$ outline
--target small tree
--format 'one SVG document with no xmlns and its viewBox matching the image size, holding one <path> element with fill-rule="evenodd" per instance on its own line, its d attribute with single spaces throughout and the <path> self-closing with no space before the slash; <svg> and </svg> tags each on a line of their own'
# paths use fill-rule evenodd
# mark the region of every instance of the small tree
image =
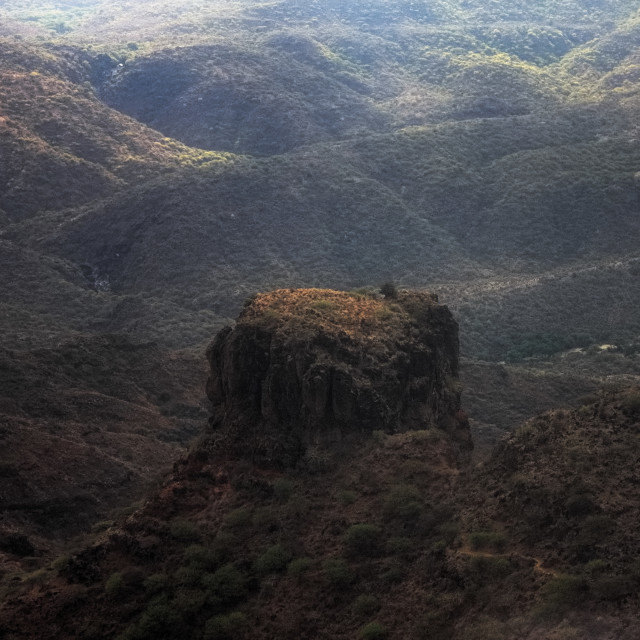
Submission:
<svg viewBox="0 0 640 640">
<path fill-rule="evenodd" d="M 380 290 L 382 294 L 385 298 L 392 299 L 397 297 L 398 293 L 397 289 L 394 283 L 389 280 L 381 285 Z"/>
</svg>

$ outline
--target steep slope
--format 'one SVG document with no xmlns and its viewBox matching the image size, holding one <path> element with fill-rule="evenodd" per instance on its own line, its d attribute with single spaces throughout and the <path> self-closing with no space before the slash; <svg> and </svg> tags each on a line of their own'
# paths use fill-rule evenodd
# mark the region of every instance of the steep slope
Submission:
<svg viewBox="0 0 640 640">
<path fill-rule="evenodd" d="M 146 486 L 168 468 L 197 430 L 202 419 L 203 379 L 201 360 L 189 353 L 164 354 L 151 344 L 136 344 L 124 338 L 109 337 L 76 340 L 31 351 L 0 350 L 0 418 L 3 447 L 0 455 L 2 510 L 0 538 L 18 534 L 28 536 L 40 555 L 61 542 L 87 529 L 116 505 L 127 505 Z"/>
<path fill-rule="evenodd" d="M 211 372 L 206 391 L 213 404 L 212 426 L 221 432 L 224 449 L 251 452 L 253 461 L 263 465 L 294 466 L 310 447 L 343 442 L 354 431 L 392 433 L 429 427 L 444 430 L 463 455 L 471 447 L 466 420 L 459 413 L 457 325 L 446 307 L 439 306 L 433 294 L 413 292 L 392 293 L 383 301 L 361 295 L 321 290 L 286 290 L 260 295 L 246 306 L 234 327 L 221 331 L 207 351 Z"/>
<path fill-rule="evenodd" d="M 240 616 L 241 623 L 255 617 L 256 623 L 246 628 L 252 638 L 279 635 L 350 637 L 359 619 L 337 595 L 352 588 L 378 590 L 377 581 L 388 573 L 390 583 L 401 582 L 405 555 L 418 548 L 423 535 L 435 540 L 447 519 L 446 494 L 469 447 L 468 425 L 460 409 L 457 382 L 457 328 L 451 314 L 430 295 L 405 293 L 385 299 L 321 290 L 286 290 L 258 297 L 244 311 L 232 340 L 228 331 L 221 334 L 209 353 L 212 366 L 209 394 L 214 400 L 213 429 L 206 433 L 187 458 L 177 464 L 170 480 L 121 527 L 109 529 L 96 545 L 61 563 L 59 587 L 45 585 L 8 601 L 0 614 L 6 638 L 27 637 L 37 624 L 40 637 L 146 637 L 159 633 L 166 637 L 216 637 L 214 630 L 233 605 L 246 598 L 251 614 Z M 299 455 L 292 458 L 286 447 L 272 448 L 270 460 L 255 456 L 254 433 L 261 430 L 267 439 L 288 438 L 296 424 L 307 429 Z M 407 432 L 390 435 L 372 433 L 377 417 L 354 412 L 346 419 L 350 396 L 354 405 L 374 397 L 382 429 Z M 327 616 L 336 611 L 335 620 L 321 631 L 309 602 L 315 600 Z M 30 620 L 20 620 L 22 607 L 43 598 Z M 283 580 L 277 579 L 295 555 L 301 568 Z M 297 593 L 296 615 L 291 617 L 281 604 Z M 403 355 L 388 361 L 383 356 L 396 342 Z M 246 358 L 266 361 L 253 372 L 244 368 Z M 333 379 L 322 395 L 322 371 Z M 288 403 L 283 395 L 297 394 L 302 404 Z M 73 614 L 64 608 L 70 597 L 74 601 Z M 272 338 L 269 353 L 263 354 L 264 342 Z M 398 586 L 408 598 L 410 584 Z M 265 607 L 274 611 L 270 621 L 263 613 Z M 289 413 L 283 422 L 275 417 L 279 412 Z M 273 472 L 274 461 L 287 472 Z M 230 409 L 222 418 L 221 402 Z M 296 357 L 294 368 L 284 365 Z M 257 413 L 248 409 L 258 401 Z M 127 566 L 135 558 L 136 570 Z"/>
<path fill-rule="evenodd" d="M 213 367 L 210 395 L 229 409 L 223 419 L 215 408 L 213 430 L 206 434 L 188 456 L 175 466 L 173 476 L 138 511 L 105 531 L 94 544 L 28 580 L 22 589 L 14 590 L 0 608 L 0 626 L 8 639 L 41 638 L 219 638 L 403 638 L 533 640 L 580 638 L 632 640 L 638 629 L 638 531 L 637 428 L 640 393 L 637 388 L 605 396 L 574 411 L 559 411 L 540 416 L 503 441 L 486 463 L 467 470 L 457 465 L 453 438 L 425 417 L 428 429 L 392 434 L 372 432 L 354 416 L 347 439 L 309 443 L 295 467 L 280 471 L 250 463 L 250 451 L 227 446 L 251 432 L 245 408 L 261 400 L 253 415 L 267 432 L 278 427 L 265 421 L 299 374 L 317 369 L 317 362 L 285 367 L 280 353 L 289 348 L 292 362 L 303 353 L 314 353 L 313 331 L 331 354 L 322 363 L 330 367 L 357 367 L 397 333 L 397 309 L 412 301 L 410 296 L 382 300 L 322 291 L 286 291 L 259 297 L 246 309 L 235 341 L 223 332 L 210 353 Z M 446 365 L 436 351 L 454 337 L 444 309 L 426 322 L 415 315 L 416 327 L 431 335 L 434 361 Z M 233 368 L 253 353 L 270 361 L 267 377 L 254 384 L 246 371 Z M 377 368 L 354 379 L 360 384 L 380 384 Z M 408 349 L 410 358 L 421 351 L 419 332 L 401 332 L 418 350 Z M 349 337 L 352 347 L 341 351 L 331 348 Z M 267 354 L 259 345 L 270 336 L 275 340 Z M 350 363 L 356 343 L 364 359 Z M 412 300 L 420 310 L 427 300 L 424 294 Z M 227 369 L 217 355 L 225 344 Z M 327 412 L 327 427 L 336 416 Z"/>
<path fill-rule="evenodd" d="M 248 296 L 267 286 L 333 283 L 348 288 L 400 275 L 410 283 L 424 281 L 428 275 L 458 273 L 473 269 L 461 249 L 444 233 L 406 208 L 401 200 L 382 185 L 355 171 L 348 161 L 329 163 L 327 156 L 310 153 L 258 161 L 245 161 L 223 169 L 216 167 L 185 171 L 179 180 L 154 182 L 86 210 L 59 225 L 54 235 L 26 229 L 22 242 L 33 242 L 34 235 L 42 237 L 41 247 L 92 267 L 100 277 L 108 278 L 114 293 L 144 293 L 175 302 L 191 310 L 207 309 L 226 316 L 233 315 Z M 152 325 L 157 319 L 147 318 Z"/>
<path fill-rule="evenodd" d="M 0 165 L 0 209 L 5 220 L 20 220 L 43 210 L 67 208 L 98 199 L 145 178 L 190 164 L 225 161 L 226 156 L 189 149 L 104 106 L 95 96 L 88 82 L 78 84 L 51 74 L 55 73 L 83 80 L 77 69 L 80 63 L 70 64 L 62 52 L 60 60 L 51 52 L 24 56 L 24 49 L 5 44 L 0 50 L 0 54 L 7 68 L 1 71 L 0 94 L 0 143 L 2 151 Z M 88 78 L 92 76 L 90 68 L 84 70 Z M 21 65 L 16 65 L 16 58 L 21 58 Z"/>
<path fill-rule="evenodd" d="M 46 371 L 61 373 L 70 350 L 58 342 L 106 332 L 126 333 L 135 341 L 157 340 L 161 349 L 202 344 L 258 290 L 296 285 L 353 287 L 390 280 L 413 286 L 433 285 L 461 319 L 463 354 L 474 360 L 466 370 L 472 427 L 488 442 L 540 408 L 571 403 L 601 385 L 638 380 L 638 170 L 638 18 L 636 2 L 381 2 L 203 2 L 58 3 L 36 10 L 34 3 L 9 0 L 0 9 L 2 34 L 23 34 L 0 41 L 0 325 L 10 373 L 28 381 L 61 417 L 54 420 L 36 400 L 24 414 L 16 409 L 13 386 L 6 394 L 7 442 L 44 477 L 50 477 L 58 496 L 78 495 L 83 527 L 101 512 L 101 492 L 112 505 L 111 473 L 127 491 L 167 461 L 167 447 L 154 441 L 156 429 L 170 428 L 153 398 L 141 394 L 135 402 L 62 376 L 52 399 L 35 363 L 55 361 Z M 398 469 L 415 441 L 394 436 L 364 466 L 389 458 Z M 18 474 L 9 460 L 6 473 L 34 506 L 47 483 Z M 78 465 L 69 478 L 55 465 L 44 470 L 45 445 L 60 453 L 66 470 L 72 469 L 71 451 L 84 461 L 96 455 L 100 463 Z M 106 436 L 95 455 L 78 423 L 111 428 L 128 425 L 121 434 Z M 154 462 L 125 459 L 122 447 L 131 441 Z M 277 156 L 254 160 L 219 152 L 220 148 Z M 99 97 L 163 131 L 156 132 L 102 103 Z M 10 529 L 35 526 L 17 507 Z M 432 607 L 453 616 L 460 605 L 440 599 Z M 167 133 L 216 151 L 202 151 L 165 137 Z M 91 367 L 95 350 L 92 346 L 77 356 Z M 509 365 L 476 363 L 475 359 L 508 360 Z M 33 354 L 39 346 L 65 356 Z M 164 363 L 166 356 L 154 351 L 149 360 Z M 440 620 L 445 632 L 451 634 L 452 620 Z M 305 608 L 325 592 L 319 586 Z M 131 434 L 139 422 L 149 433 Z M 11 505 L 22 505 L 10 487 Z M 84 492 L 66 491 L 75 481 Z M 612 342 L 618 351 L 599 350 Z M 358 633 L 353 616 L 349 633 Z"/>
<path fill-rule="evenodd" d="M 309 143 L 338 138 L 383 128 L 386 122 L 367 95 L 371 88 L 357 76 L 358 69 L 310 40 L 296 43 L 307 56 L 296 55 L 297 51 L 283 51 L 273 47 L 257 47 L 250 42 L 171 49 L 137 57 L 115 73 L 101 89 L 101 96 L 109 105 L 162 132 L 192 146 L 208 149 L 265 155 L 284 152 Z"/>
<path fill-rule="evenodd" d="M 597 637 L 633 637 L 633 619 L 637 614 L 637 547 L 640 542 L 634 522 L 637 517 L 637 458 L 638 388 L 604 395 L 594 404 L 588 404 L 577 410 L 551 412 L 528 422 L 499 445 L 488 462 L 474 474 L 465 489 L 463 520 L 470 531 L 494 532 L 495 538 L 475 536 L 476 548 L 483 543 L 486 558 L 512 557 L 514 553 L 523 553 L 535 558 L 541 571 L 546 572 L 548 581 L 541 591 L 540 615 L 551 620 L 560 620 L 576 634 L 597 615 L 594 632 Z M 496 627 L 507 637 L 513 636 L 508 623 Z M 500 537 L 500 548 L 498 554 L 493 543 Z"/>
</svg>

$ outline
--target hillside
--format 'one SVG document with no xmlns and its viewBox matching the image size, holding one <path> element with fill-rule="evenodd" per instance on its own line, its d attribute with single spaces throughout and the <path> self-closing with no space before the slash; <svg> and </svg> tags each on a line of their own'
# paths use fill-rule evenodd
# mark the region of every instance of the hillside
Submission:
<svg viewBox="0 0 640 640">
<path fill-rule="evenodd" d="M 350 9 L 329 2 L 303 10 L 286 2 L 258 8 L 248 3 L 218 3 L 215 9 L 188 2 L 175 14 L 159 3 L 144 2 L 123 12 L 96 2 L 39 13 L 16 2 L 3 9 L 15 18 L 58 31 L 53 44 L 4 40 L 3 64 L 15 80 L 5 95 L 7 162 L 2 210 L 5 222 L 33 219 L 10 227 L 3 237 L 25 248 L 71 261 L 111 288 L 108 306 L 122 311 L 109 330 L 134 329 L 142 339 L 157 338 L 170 345 L 201 343 L 206 332 L 187 317 L 197 311 L 212 328 L 236 313 L 247 296 L 264 288 L 301 285 L 355 287 L 391 279 L 409 286 L 437 285 L 465 322 L 468 308 L 476 323 L 487 327 L 483 280 L 508 288 L 532 274 L 544 282 L 596 270 L 576 302 L 550 291 L 561 324 L 559 343 L 571 343 L 571 335 L 586 334 L 601 342 L 633 342 L 638 332 L 623 319 L 632 316 L 636 297 L 618 296 L 619 314 L 602 313 L 612 287 L 628 290 L 627 283 L 600 271 L 607 262 L 636 260 L 638 155 L 633 67 L 637 41 L 637 17 L 625 2 L 606 9 L 574 3 L 534 10 L 515 3 L 491 9 L 449 2 L 431 9 L 371 3 Z M 500 360 L 518 348 L 514 337 L 502 348 L 486 328 L 465 333 L 467 355 Z M 514 318 L 513 335 L 545 333 L 522 316 L 520 300 L 501 298 L 497 314 Z M 99 99 L 163 131 L 162 136 L 100 103 Z M 271 155 L 259 161 L 219 154 L 219 150 Z M 126 40 L 127 24 L 136 24 L 140 37 Z M 188 148 L 165 134 L 215 152 Z M 604 300 L 588 305 L 588 323 L 579 301 Z M 548 316 L 539 313 L 533 324 L 544 325 Z"/>
<path fill-rule="evenodd" d="M 260 296 L 246 307 L 235 329 L 221 333 L 210 351 L 211 376 L 208 386 L 214 409 L 210 427 L 166 481 L 137 511 L 114 522 L 87 547 L 24 579 L 26 590 L 9 590 L 0 611 L 0 624 L 6 638 L 56 638 L 236 638 L 491 638 L 528 640 L 588 637 L 632 639 L 637 629 L 637 506 L 637 447 L 638 389 L 604 395 L 575 411 L 553 411 L 532 420 L 502 442 L 485 463 L 471 467 L 455 451 L 466 426 L 459 409 L 455 348 L 456 329 L 449 312 L 423 293 L 384 299 L 319 290 L 286 291 Z M 425 404 L 421 424 L 409 412 L 387 431 L 372 430 L 361 412 L 340 424 L 346 406 L 343 391 L 351 386 L 354 400 L 375 386 L 382 402 L 395 402 L 397 384 L 388 384 L 387 373 L 409 365 L 430 373 L 404 381 Z M 289 437 L 293 425 L 304 426 L 301 456 L 293 460 L 286 448 L 272 448 L 276 458 L 255 457 L 256 447 L 249 446 L 259 432 L 270 442 Z M 404 344 L 400 357 L 383 369 L 368 366 L 398 339 Z M 335 381 L 324 412 L 319 410 L 320 373 L 333 370 Z M 241 366 L 244 360 L 262 353 L 261 341 L 274 339 L 270 357 L 253 371 Z M 433 405 L 429 399 L 448 393 L 451 402 Z M 301 405 L 282 401 L 298 394 Z"/>
<path fill-rule="evenodd" d="M 0 353 L 0 419 L 2 444 L 0 490 L 3 503 L 0 538 L 19 535 L 29 540 L 30 551 L 18 555 L 32 557 L 45 556 L 78 533 L 86 531 L 96 522 L 107 517 L 114 506 L 125 507 L 164 472 L 185 449 L 185 444 L 200 431 L 203 418 L 203 375 L 199 359 L 190 353 L 163 354 L 152 344 L 136 344 L 123 337 L 78 339 L 25 352 L 3 349 Z M 3 554 L 2 572 L 13 563 Z"/>
<path fill-rule="evenodd" d="M 87 637 L 140 637 L 155 628 L 188 628 L 206 638 L 239 635 L 232 625 L 248 620 L 257 637 L 384 637 L 375 620 L 401 638 L 578 638 L 597 626 L 598 639 L 631 637 L 637 603 L 614 547 L 635 550 L 628 523 L 607 501 L 635 513 L 615 492 L 634 480 L 626 456 L 600 494 L 598 470 L 621 447 L 634 451 L 630 387 L 640 384 L 638 304 L 640 13 L 632 0 L 462 1 L 218 0 L 140 0 L 135 2 L 8 0 L 0 7 L 0 413 L 4 453 L 0 458 L 0 583 L 14 598 L 7 620 L 32 636 L 11 617 L 42 603 L 42 622 L 59 615 Z M 199 443 L 162 491 L 127 522 L 110 513 L 138 499 L 204 429 L 205 345 L 240 313 L 239 332 L 256 294 L 273 289 L 329 287 L 343 291 L 328 307 L 302 295 L 303 307 L 330 318 L 344 300 L 368 301 L 378 351 L 370 368 L 380 369 L 385 393 L 395 375 L 384 368 L 406 341 L 394 339 L 396 328 L 412 326 L 409 314 L 380 294 L 384 290 L 434 290 L 460 324 L 460 381 L 449 389 L 468 416 L 477 467 L 466 471 L 448 434 L 406 433 L 389 417 L 411 413 L 383 403 L 359 438 L 335 454 L 309 457 L 304 471 L 223 459 L 214 474 Z M 571 479 L 583 448 L 600 452 L 592 470 L 581 462 L 593 517 L 610 517 L 594 570 L 572 551 L 582 521 L 563 513 L 562 491 L 546 464 Z M 564 587 L 602 613 L 602 627 L 569 613 L 563 622 L 542 624 L 537 609 Z M 537 538 L 522 523 L 523 513 L 507 509 L 513 498 L 540 507 L 551 496 L 549 519 L 568 522 Z M 214 595 L 217 620 L 208 624 L 198 589 L 231 562 L 236 595 Z M 48 564 L 78 534 L 98 545 L 57 573 Z M 511 455 L 534 474 L 520 485 L 498 487 Z M 298 566 L 276 576 L 257 568 L 262 553 L 278 554 Z M 471 548 L 471 533 L 507 533 L 506 550 Z M 352 343 L 338 341 L 354 380 L 366 379 Z M 384 514 L 392 501 L 407 501 L 418 525 Z M 558 410 L 540 419 L 490 453 L 502 435 L 543 411 Z M 303 428 L 285 420 L 284 400 L 268 429 Z M 362 534 L 374 541 L 355 552 L 348 537 Z M 517 601 L 502 598 L 503 584 L 517 584 Z M 611 427 L 612 454 L 596 433 Z M 529 431 L 541 459 L 527 459 Z M 272 341 L 282 347 L 293 336 L 283 329 Z M 87 613 L 72 621 L 65 606 Z M 367 387 L 375 399 L 381 393 L 378 381 Z M 115 606 L 122 615 L 117 621 L 106 619 Z M 293 381 L 284 399 L 298 398 Z M 213 557 L 190 545 L 211 546 Z M 554 559 L 545 544 L 561 549 Z"/>
</svg>

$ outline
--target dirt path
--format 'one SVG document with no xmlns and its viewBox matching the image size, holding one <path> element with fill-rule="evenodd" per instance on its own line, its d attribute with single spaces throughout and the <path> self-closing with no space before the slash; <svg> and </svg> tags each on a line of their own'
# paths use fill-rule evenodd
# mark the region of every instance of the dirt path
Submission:
<svg viewBox="0 0 640 640">
<path fill-rule="evenodd" d="M 542 560 L 536 557 L 523 554 L 518 552 L 500 553 L 493 553 L 485 551 L 474 550 L 468 547 L 464 547 L 457 550 L 457 553 L 471 557 L 500 558 L 504 558 L 509 559 L 514 557 L 533 563 L 533 570 L 545 575 L 555 576 L 559 575 L 557 571 L 544 567 Z"/>
</svg>

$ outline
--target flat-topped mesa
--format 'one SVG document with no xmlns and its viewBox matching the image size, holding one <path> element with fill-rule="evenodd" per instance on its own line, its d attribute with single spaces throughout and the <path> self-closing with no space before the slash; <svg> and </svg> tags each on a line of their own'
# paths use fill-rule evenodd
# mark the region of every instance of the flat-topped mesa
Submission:
<svg viewBox="0 0 640 640">
<path fill-rule="evenodd" d="M 325 445 L 343 440 L 347 435 L 381 430 L 388 433 L 435 428 L 447 433 L 457 454 L 469 452 L 472 447 L 467 420 L 461 410 L 458 377 L 458 326 L 448 308 L 439 304 L 434 293 L 406 291 L 389 300 L 352 293 L 315 289 L 285 289 L 259 295 L 245 306 L 234 328 L 226 327 L 216 337 L 207 352 L 211 370 L 206 390 L 214 408 L 210 423 L 221 434 L 226 445 L 262 464 L 293 465 L 310 445 Z"/>
</svg>

